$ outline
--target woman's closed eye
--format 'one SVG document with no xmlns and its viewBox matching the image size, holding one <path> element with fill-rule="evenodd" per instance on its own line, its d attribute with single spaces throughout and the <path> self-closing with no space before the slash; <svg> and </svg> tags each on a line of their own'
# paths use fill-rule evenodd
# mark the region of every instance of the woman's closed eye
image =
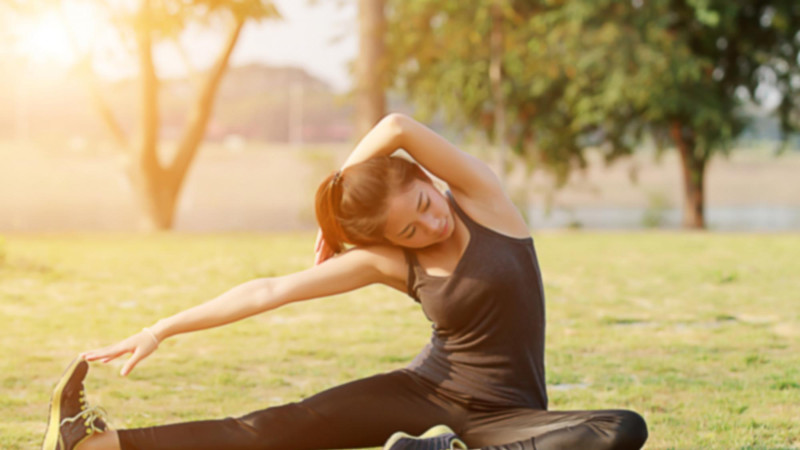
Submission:
<svg viewBox="0 0 800 450">
<path fill-rule="evenodd" d="M 430 196 L 424 194 L 420 192 L 417 203 L 417 208 L 415 209 L 419 212 L 424 212 L 430 207 L 431 201 Z M 399 233 L 399 236 L 405 239 L 411 239 L 414 235 L 416 231 L 416 226 L 410 223 L 404 230 Z"/>
<path fill-rule="evenodd" d="M 420 203 L 422 206 L 417 210 L 420 212 L 424 212 L 428 210 L 431 204 L 431 200 L 429 196 L 426 195 L 424 199 Z M 415 233 L 416 229 L 416 226 L 411 226 L 410 231 L 406 237 L 406 239 L 411 239 Z"/>
</svg>

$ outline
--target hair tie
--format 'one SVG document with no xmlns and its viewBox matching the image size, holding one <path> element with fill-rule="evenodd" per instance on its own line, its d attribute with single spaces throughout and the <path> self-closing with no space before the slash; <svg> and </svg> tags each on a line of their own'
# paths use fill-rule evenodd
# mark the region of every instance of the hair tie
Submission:
<svg viewBox="0 0 800 450">
<path fill-rule="evenodd" d="M 335 173 L 332 180 L 332 184 L 335 185 L 340 181 L 342 172 L 343 171 L 339 170 L 335 172 Z"/>
</svg>

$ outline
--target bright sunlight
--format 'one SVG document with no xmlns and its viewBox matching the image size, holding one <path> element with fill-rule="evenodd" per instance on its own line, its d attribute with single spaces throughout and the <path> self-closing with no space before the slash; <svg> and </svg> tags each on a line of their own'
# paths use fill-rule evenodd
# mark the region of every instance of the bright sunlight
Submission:
<svg viewBox="0 0 800 450">
<path fill-rule="evenodd" d="M 90 4 L 83 2 L 66 2 L 62 8 L 55 7 L 44 10 L 37 15 L 17 23 L 13 32 L 16 36 L 15 51 L 37 64 L 54 63 L 62 65 L 70 65 L 76 61 L 76 52 L 84 52 L 89 49 L 99 26 L 99 18 L 95 8 Z"/>
</svg>

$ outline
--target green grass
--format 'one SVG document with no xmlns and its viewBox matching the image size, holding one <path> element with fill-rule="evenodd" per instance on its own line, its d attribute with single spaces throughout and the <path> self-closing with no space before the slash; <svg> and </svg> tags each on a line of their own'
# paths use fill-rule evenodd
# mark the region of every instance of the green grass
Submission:
<svg viewBox="0 0 800 450">
<path fill-rule="evenodd" d="M 547 364 L 552 409 L 629 408 L 641 412 L 648 421 L 651 436 L 646 448 L 793 448 L 800 443 L 800 236 L 684 233 L 563 233 L 535 234 L 548 297 Z M 165 316 L 202 301 L 253 277 L 277 275 L 302 269 L 311 261 L 312 234 L 138 235 L 11 235 L 5 237 L 5 258 L 0 259 L 0 319 L 4 325 L 0 342 L 0 449 L 37 449 L 44 431 L 50 391 L 65 366 L 77 352 L 116 342 Z M 117 376 L 121 364 L 94 365 L 86 384 L 90 401 L 107 409 L 116 428 L 236 415 L 298 399 L 343 382 L 405 365 L 427 341 L 430 328 L 416 304 L 402 294 L 378 286 L 330 299 L 300 303 L 223 328 L 178 337 L 167 342 L 126 379 Z"/>
</svg>

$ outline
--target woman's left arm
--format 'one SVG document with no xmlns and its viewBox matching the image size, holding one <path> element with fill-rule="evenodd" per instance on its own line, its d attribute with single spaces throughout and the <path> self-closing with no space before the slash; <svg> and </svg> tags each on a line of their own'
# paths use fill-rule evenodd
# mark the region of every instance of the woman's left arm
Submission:
<svg viewBox="0 0 800 450">
<path fill-rule="evenodd" d="M 488 166 L 479 159 L 461 150 L 426 126 L 403 114 L 393 113 L 383 118 L 358 144 L 346 161 L 344 167 L 364 161 L 376 156 L 388 155 L 401 148 L 405 150 L 420 164 L 436 176 L 446 182 L 451 189 L 473 199 L 483 199 L 495 198 L 499 195 L 505 197 L 500 181 Z"/>
<path fill-rule="evenodd" d="M 468 209 L 475 208 L 470 212 L 483 211 L 474 217 L 497 231 L 520 236 L 528 234 L 527 227 L 519 212 L 505 193 L 500 181 L 493 171 L 481 160 L 461 150 L 426 126 L 403 114 L 393 113 L 385 117 L 367 133 L 357 145 L 344 164 L 343 168 L 362 162 L 377 156 L 387 156 L 402 148 L 406 151 L 423 167 L 445 182 L 463 207 Z M 318 233 L 315 246 L 315 264 L 319 264 L 333 256 L 333 252 L 324 240 L 321 233 Z"/>
</svg>

